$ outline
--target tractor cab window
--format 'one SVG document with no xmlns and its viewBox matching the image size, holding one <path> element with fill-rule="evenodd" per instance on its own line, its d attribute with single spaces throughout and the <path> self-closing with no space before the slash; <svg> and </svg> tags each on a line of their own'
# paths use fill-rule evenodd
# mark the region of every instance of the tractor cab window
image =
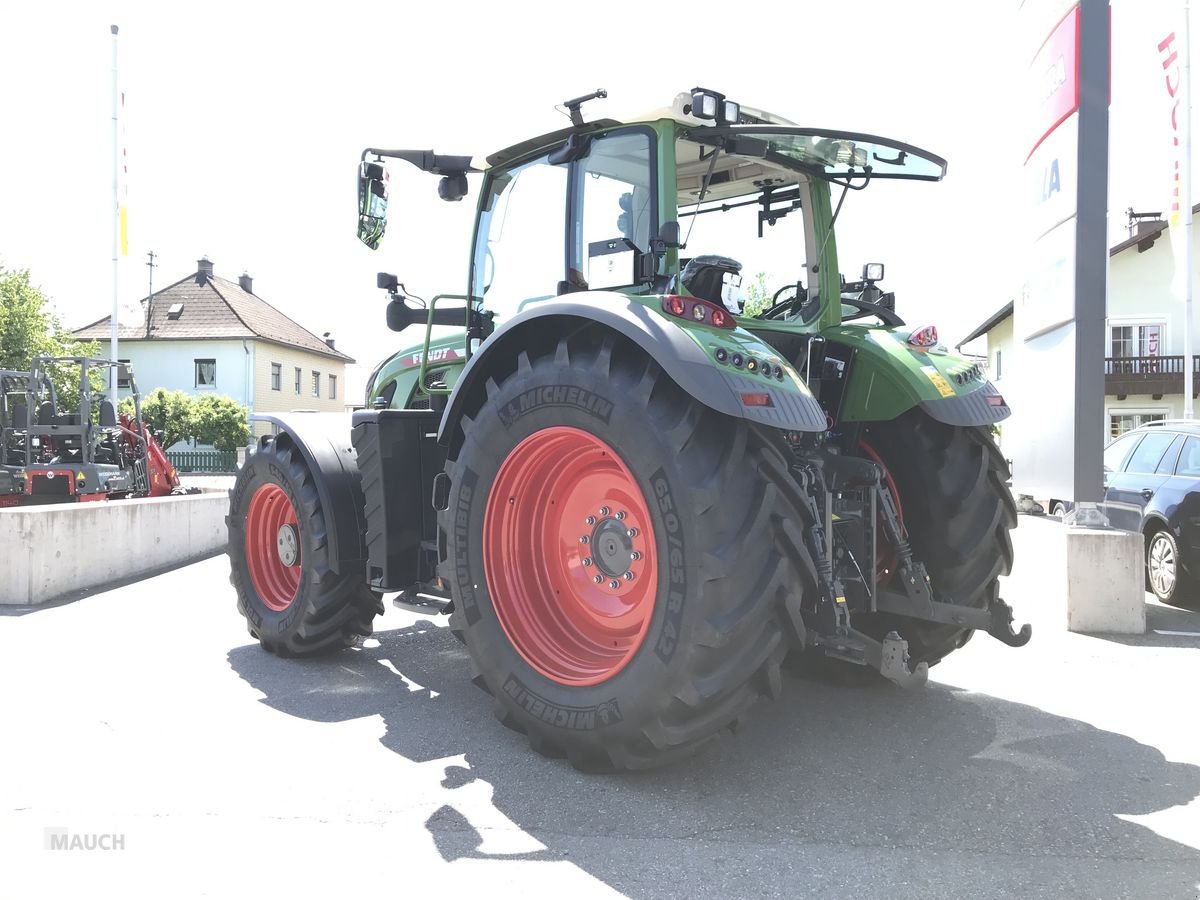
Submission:
<svg viewBox="0 0 1200 900">
<path fill-rule="evenodd" d="M 494 176 L 490 181 L 478 226 L 476 249 L 472 270 L 472 295 L 482 298 L 485 307 L 501 318 L 510 318 L 528 301 L 555 296 L 565 273 L 565 228 L 568 167 L 552 165 L 545 156 Z"/>
<path fill-rule="evenodd" d="M 635 267 L 638 254 L 648 251 L 654 223 L 653 164 L 650 132 L 638 129 L 605 136 L 594 141 L 587 157 L 581 160 L 577 203 L 580 211 L 574 216 L 571 263 L 573 286 L 598 290 L 629 286 L 636 282 Z"/>
</svg>

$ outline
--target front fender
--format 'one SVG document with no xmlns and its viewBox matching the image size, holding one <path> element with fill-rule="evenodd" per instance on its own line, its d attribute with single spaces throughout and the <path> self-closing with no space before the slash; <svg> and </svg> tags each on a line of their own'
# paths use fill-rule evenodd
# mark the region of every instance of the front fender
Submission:
<svg viewBox="0 0 1200 900">
<path fill-rule="evenodd" d="M 439 441 L 448 441 L 461 414 L 467 393 L 487 375 L 490 360 L 498 354 L 517 354 L 529 342 L 522 338 L 536 329 L 556 328 L 564 335 L 594 322 L 634 342 L 695 400 L 725 415 L 781 429 L 815 432 L 826 430 L 826 415 L 797 371 L 770 346 L 744 329 L 726 330 L 680 322 L 660 311 L 661 296 L 630 296 L 615 292 L 578 292 L 531 305 L 492 334 L 471 358 L 456 384 L 439 432 Z M 719 346 L 783 367 L 784 379 L 751 374 L 717 362 L 714 354 Z M 743 393 L 768 394 L 770 406 L 746 406 L 742 399 Z"/>
<path fill-rule="evenodd" d="M 840 416 L 843 421 L 886 421 L 918 406 L 934 419 L 953 426 L 980 426 L 1002 421 L 1012 414 L 1000 391 L 968 359 L 939 348 L 918 348 L 908 342 L 909 328 L 882 329 L 847 325 L 823 332 L 828 341 L 846 346 L 854 351 Z"/>
<path fill-rule="evenodd" d="M 264 421 L 272 424 L 281 439 L 289 440 L 298 451 L 312 475 L 325 521 L 329 556 L 333 570 L 340 573 L 364 568 L 367 555 L 364 538 L 366 523 L 364 502 L 356 453 L 351 443 L 351 420 L 349 415 L 338 413 L 293 412 L 252 415 L 250 421 Z"/>
</svg>

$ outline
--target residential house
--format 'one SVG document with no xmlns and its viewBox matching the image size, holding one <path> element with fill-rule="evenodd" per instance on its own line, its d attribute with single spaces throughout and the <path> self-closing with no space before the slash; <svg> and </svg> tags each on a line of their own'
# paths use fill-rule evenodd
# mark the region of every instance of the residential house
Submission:
<svg viewBox="0 0 1200 900">
<path fill-rule="evenodd" d="M 346 366 L 356 361 L 335 348 L 333 338 L 316 336 L 254 293 L 251 276 L 244 274 L 235 282 L 214 275 L 213 262 L 203 257 L 196 272 L 150 296 L 144 325 L 121 325 L 118 334 L 118 356 L 131 362 L 142 393 L 160 387 L 200 396 L 210 392 L 227 395 L 248 407 L 252 414 L 304 409 L 345 411 Z M 109 316 L 75 331 L 76 338 L 100 341 L 102 357 L 108 354 L 111 341 Z M 255 422 L 254 434 L 270 433 L 270 425 Z"/>
<path fill-rule="evenodd" d="M 1148 421 L 1182 417 L 1183 410 L 1183 305 L 1171 295 L 1175 263 L 1167 233 L 1168 223 L 1156 217 L 1150 218 L 1130 213 L 1129 237 L 1110 248 L 1110 258 L 1104 354 L 1105 407 L 1104 436 L 1107 440 Z M 1003 389 L 1004 374 L 1018 363 L 1019 348 L 1013 334 L 1013 302 L 1009 302 L 958 343 L 959 349 L 985 338 L 990 378 Z M 1193 355 L 1194 397 L 1200 389 L 1200 356 Z M 1199 282 L 1192 289 L 1199 300 Z M 1193 255 L 1200 261 L 1194 240 Z M 1200 351 L 1200 334 L 1195 347 Z"/>
</svg>

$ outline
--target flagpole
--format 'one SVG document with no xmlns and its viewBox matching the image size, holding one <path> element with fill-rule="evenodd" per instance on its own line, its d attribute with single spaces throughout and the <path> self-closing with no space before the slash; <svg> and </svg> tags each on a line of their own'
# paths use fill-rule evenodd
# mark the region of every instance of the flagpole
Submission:
<svg viewBox="0 0 1200 900">
<path fill-rule="evenodd" d="M 1184 233 L 1185 305 L 1184 330 L 1184 419 L 1194 419 L 1193 384 L 1194 380 L 1193 339 L 1193 205 L 1192 182 L 1192 88 L 1190 74 L 1190 0 L 1184 0 L 1184 53 L 1182 79 L 1184 94 L 1184 147 L 1181 156 L 1182 163 L 1180 208 L 1183 216 Z"/>
<path fill-rule="evenodd" d="M 119 285 L 120 223 L 120 198 L 119 194 L 120 176 L 119 133 L 118 38 L 118 25 L 110 26 L 112 38 L 112 149 L 113 222 L 112 243 L 112 302 L 110 359 L 118 360 L 119 305 L 118 295 Z M 115 403 L 118 396 L 118 371 L 115 367 L 109 369 L 109 397 Z"/>
</svg>

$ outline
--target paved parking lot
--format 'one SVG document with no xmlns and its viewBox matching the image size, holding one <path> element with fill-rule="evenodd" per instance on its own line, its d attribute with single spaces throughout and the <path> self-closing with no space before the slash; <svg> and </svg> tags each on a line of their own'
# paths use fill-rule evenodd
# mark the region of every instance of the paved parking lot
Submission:
<svg viewBox="0 0 1200 900">
<path fill-rule="evenodd" d="M 492 717 L 488 698 L 467 681 L 465 651 L 437 623 L 390 609 L 365 646 L 322 661 L 281 661 L 251 643 L 234 609 L 224 556 L 57 608 L 0 618 L 0 897 L 62 897 L 96 892 L 127 897 L 314 895 L 401 897 L 436 891 L 440 896 L 825 897 L 1200 897 L 1200 726 L 1195 713 L 1200 656 L 1200 613 L 1150 606 L 1150 634 L 1134 639 L 1066 634 L 1057 521 L 1023 518 L 1017 533 L 1018 569 L 1003 592 L 1036 631 L 1031 645 L 1015 651 L 982 636 L 935 669 L 928 688 L 910 693 L 889 687 L 850 688 L 789 677 L 782 700 L 755 708 L 739 733 L 689 764 L 636 776 L 584 776 L 560 761 L 539 758 Z M 46 829 L 66 829 L 69 836 L 111 835 L 108 849 L 50 850 Z"/>
</svg>

